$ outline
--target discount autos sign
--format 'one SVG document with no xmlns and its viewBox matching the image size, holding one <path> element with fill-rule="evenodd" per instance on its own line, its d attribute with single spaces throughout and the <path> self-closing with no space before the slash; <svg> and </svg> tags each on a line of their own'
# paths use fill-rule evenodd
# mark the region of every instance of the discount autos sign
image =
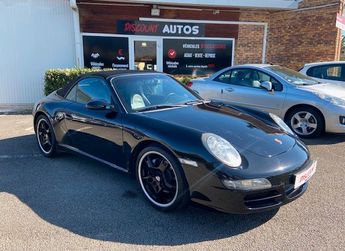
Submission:
<svg viewBox="0 0 345 251">
<path fill-rule="evenodd" d="M 187 36 L 200 37 L 204 36 L 205 33 L 204 24 L 184 23 L 155 22 L 126 20 L 119 20 L 117 23 L 117 33 L 121 34 L 136 35 L 143 35 L 166 36 L 172 36 L 176 37 L 180 36 L 185 37 Z"/>
</svg>

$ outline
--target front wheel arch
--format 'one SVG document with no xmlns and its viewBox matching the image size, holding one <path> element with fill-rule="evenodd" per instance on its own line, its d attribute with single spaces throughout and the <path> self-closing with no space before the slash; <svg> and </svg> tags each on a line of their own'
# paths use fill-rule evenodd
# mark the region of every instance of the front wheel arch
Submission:
<svg viewBox="0 0 345 251">
<path fill-rule="evenodd" d="M 284 121 L 286 122 L 288 116 L 292 111 L 297 109 L 300 108 L 307 108 L 305 107 L 313 109 L 320 113 L 321 116 L 322 114 L 323 121 L 325 124 L 325 119 L 323 114 L 319 109 L 314 106 L 305 104 L 298 104 L 300 105 L 295 105 L 289 108 L 286 112 L 284 116 Z"/>
<path fill-rule="evenodd" d="M 144 140 L 146 141 L 141 141 L 134 149 L 130 155 L 129 158 L 130 159 L 129 166 L 129 172 L 130 174 L 135 176 L 136 162 L 140 152 L 145 148 L 153 146 L 160 147 L 171 154 L 178 160 L 178 158 L 174 152 L 169 148 L 163 144 L 157 141 L 153 140 Z"/>
<path fill-rule="evenodd" d="M 185 176 L 185 173 L 182 166 L 180 162 L 172 152 L 161 145 L 153 144 L 142 149 L 138 155 L 136 159 L 135 172 L 138 181 L 144 194 L 146 199 L 149 200 L 153 207 L 162 211 L 170 211 L 176 209 L 183 209 L 187 205 L 190 200 L 189 186 Z M 152 155 L 160 155 L 168 161 L 171 166 L 176 179 L 176 192 L 175 196 L 172 201 L 164 205 L 162 204 L 149 194 L 149 190 L 145 188 L 144 182 L 141 171 L 143 160 L 147 154 Z M 157 179 L 160 184 L 162 182 L 159 180 L 165 180 L 164 178 L 162 179 Z M 154 162 L 151 162 L 153 166 Z M 157 175 L 156 173 L 152 175 Z M 161 176 L 158 174 L 159 178 Z"/>
<path fill-rule="evenodd" d="M 305 104 L 298 104 L 300 105 L 295 105 L 289 108 L 285 114 L 284 119 L 284 120 L 288 125 L 290 127 L 288 119 L 290 115 L 294 112 L 298 110 L 307 109 L 311 109 L 313 110 L 320 115 L 321 120 L 322 124 L 322 129 L 321 133 L 324 133 L 325 131 L 326 126 L 326 122 L 325 118 L 323 114 L 319 109 L 314 106 Z"/>
</svg>

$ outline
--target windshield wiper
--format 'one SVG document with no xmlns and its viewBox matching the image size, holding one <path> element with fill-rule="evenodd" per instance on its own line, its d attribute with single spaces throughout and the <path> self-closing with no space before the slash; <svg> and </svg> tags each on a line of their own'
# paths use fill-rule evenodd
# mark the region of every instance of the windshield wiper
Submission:
<svg viewBox="0 0 345 251">
<path fill-rule="evenodd" d="M 166 105 L 157 105 L 145 107 L 135 110 L 137 112 L 142 112 L 156 110 L 163 109 L 172 108 L 179 107 L 183 107 L 186 105 L 168 105 L 164 104 Z"/>
<path fill-rule="evenodd" d="M 204 104 L 210 102 L 209 100 L 203 100 L 197 99 L 199 100 L 191 100 L 184 103 L 186 105 L 191 105 L 200 104 Z"/>
</svg>

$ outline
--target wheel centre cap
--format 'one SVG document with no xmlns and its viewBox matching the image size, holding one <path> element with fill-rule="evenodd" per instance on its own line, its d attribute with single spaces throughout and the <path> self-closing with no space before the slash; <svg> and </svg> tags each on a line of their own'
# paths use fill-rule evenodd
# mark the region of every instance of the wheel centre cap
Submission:
<svg viewBox="0 0 345 251">
<path fill-rule="evenodd" d="M 161 179 L 159 176 L 156 176 L 155 178 L 159 183 Z"/>
</svg>

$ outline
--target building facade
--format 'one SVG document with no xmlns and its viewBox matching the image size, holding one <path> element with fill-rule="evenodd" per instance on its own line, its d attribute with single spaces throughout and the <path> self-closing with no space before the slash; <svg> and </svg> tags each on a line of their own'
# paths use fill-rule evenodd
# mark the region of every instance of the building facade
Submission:
<svg viewBox="0 0 345 251">
<path fill-rule="evenodd" d="M 136 0 L 132 1 L 112 0 L 44 0 L 8 1 L 0 1 L 0 19 L 4 19 L 0 24 L 2 34 L 9 34 L 4 41 L 0 41 L 2 54 L 11 57 L 10 53 L 15 52 L 18 56 L 10 59 L 0 69 L 0 87 L 7 87 L 0 94 L 0 104 L 30 104 L 43 95 L 43 72 L 50 68 L 82 67 L 124 69 L 158 70 L 177 75 L 190 75 L 201 76 L 210 74 L 220 69 L 234 64 L 257 63 L 266 63 L 279 64 L 297 70 L 308 62 L 338 60 L 341 52 L 341 30 L 335 27 L 337 13 L 342 13 L 343 0 L 269 0 L 265 1 L 243 0 L 187 0 L 183 1 L 161 0 Z M 24 70 L 17 66 L 24 61 L 27 66 L 22 74 L 17 74 L 16 79 L 11 80 L 15 70 Z M 23 18 L 30 21 L 23 24 Z M 30 43 L 22 43 L 23 39 Z"/>
</svg>

